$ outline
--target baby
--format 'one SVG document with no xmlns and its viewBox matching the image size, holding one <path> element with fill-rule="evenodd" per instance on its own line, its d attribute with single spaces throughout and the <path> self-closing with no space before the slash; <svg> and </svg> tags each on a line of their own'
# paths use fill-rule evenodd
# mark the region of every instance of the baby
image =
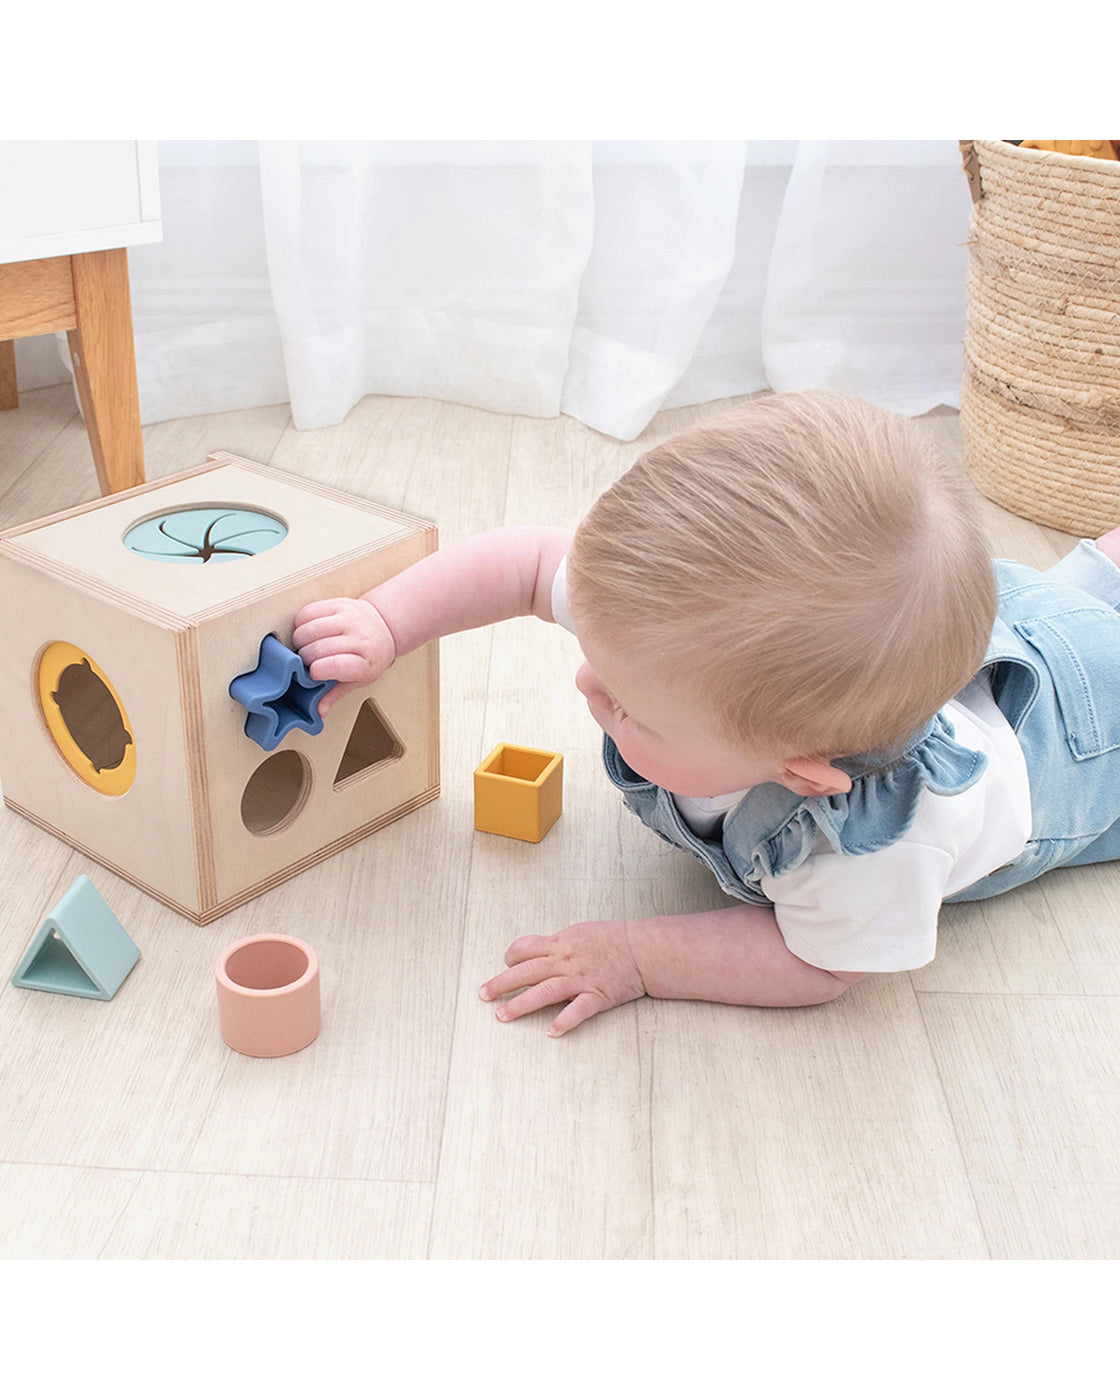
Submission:
<svg viewBox="0 0 1120 1400">
<path fill-rule="evenodd" d="M 649 451 L 594 504 L 574 534 L 555 528 L 501 528 L 446 547 L 357 599 L 318 601 L 299 612 L 293 642 L 314 678 L 338 680 L 319 708 L 376 679 L 400 656 L 449 633 L 529 613 L 572 630 L 586 659 L 574 679 L 604 735 L 604 766 L 628 805 L 648 827 L 704 862 L 736 904 L 697 914 L 576 924 L 550 936 L 518 937 L 481 993 L 504 1022 L 561 1003 L 548 1032 L 558 1037 L 595 1014 L 644 995 L 767 1007 L 826 1003 L 871 973 L 916 969 L 933 959 L 941 903 L 996 895 L 1053 867 L 1120 858 L 1120 530 L 1080 546 L 1047 573 L 990 559 L 970 482 L 923 431 L 905 419 L 838 394 L 806 393 L 762 397 Z"/>
</svg>

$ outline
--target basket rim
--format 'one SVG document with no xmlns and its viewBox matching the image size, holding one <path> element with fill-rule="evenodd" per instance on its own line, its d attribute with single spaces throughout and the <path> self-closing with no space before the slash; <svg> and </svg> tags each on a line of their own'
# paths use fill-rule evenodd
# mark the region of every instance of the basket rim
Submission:
<svg viewBox="0 0 1120 1400">
<path fill-rule="evenodd" d="M 1069 168 L 1101 173 L 1111 170 L 1120 176 L 1120 160 L 1112 161 L 1098 157 L 1043 150 L 1016 145 L 1011 141 L 999 139 L 974 139 L 972 143 L 975 148 L 985 148 L 999 152 L 1012 152 L 1026 160 L 1035 160 L 1052 163 L 1056 162 Z"/>
</svg>

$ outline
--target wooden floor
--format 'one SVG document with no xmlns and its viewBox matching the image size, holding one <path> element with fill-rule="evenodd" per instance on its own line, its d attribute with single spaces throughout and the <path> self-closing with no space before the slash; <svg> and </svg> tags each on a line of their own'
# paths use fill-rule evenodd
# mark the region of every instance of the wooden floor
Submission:
<svg viewBox="0 0 1120 1400">
<path fill-rule="evenodd" d="M 937 961 L 919 973 L 872 977 L 829 1007 L 778 1011 L 644 1000 L 595 1019 L 559 1042 L 545 1036 L 546 1014 L 502 1026 L 475 993 L 514 937 L 588 918 L 709 907 L 719 892 L 696 863 L 666 846 L 624 812 L 598 765 L 598 733 L 572 683 L 579 651 L 562 630 L 525 619 L 442 643 L 443 793 L 441 799 L 202 930 L 5 809 L 0 830 L 0 1257 L 63 1259 L 1115 1259 L 1120 1246 L 1120 867 L 1057 873 L 994 902 L 946 909 Z M 620 445 L 568 419 L 533 421 L 425 401 L 367 398 L 337 428 L 296 432 L 285 406 L 158 424 L 144 431 L 149 479 L 197 464 L 219 447 L 437 520 L 444 542 L 505 522 L 575 523 L 586 504 L 648 444 L 713 412 L 711 406 L 662 413 L 638 444 Z M 211 967 L 219 950 L 242 936 L 276 929 L 307 938 L 322 958 L 323 1034 L 290 1059 L 248 1060 L 219 1038 Z M 89 873 L 143 951 L 141 962 L 109 1004 L 12 988 L 6 980 L 47 912 L 81 873 Z M 30 391 L 18 411 L 0 414 L 0 526 L 18 524 L 96 496 L 93 463 L 69 388 Z M 565 753 L 565 815 L 538 847 L 472 831 L 472 770 L 499 740 Z M 994 551 L 1043 567 L 1065 552 L 1066 538 L 990 509 Z M 958 439 L 955 414 L 932 416 L 930 430 Z"/>
</svg>

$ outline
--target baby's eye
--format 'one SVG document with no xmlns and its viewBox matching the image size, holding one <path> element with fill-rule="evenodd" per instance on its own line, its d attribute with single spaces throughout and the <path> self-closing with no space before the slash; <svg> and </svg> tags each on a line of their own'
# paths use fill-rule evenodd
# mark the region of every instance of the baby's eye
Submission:
<svg viewBox="0 0 1120 1400">
<path fill-rule="evenodd" d="M 616 718 L 620 721 L 625 721 L 630 725 L 633 730 L 644 733 L 648 732 L 643 724 L 635 719 L 620 705 L 615 702 L 614 707 Z"/>
<path fill-rule="evenodd" d="M 621 720 L 629 719 L 628 713 L 621 704 L 611 697 L 610 702 L 616 717 Z"/>
</svg>

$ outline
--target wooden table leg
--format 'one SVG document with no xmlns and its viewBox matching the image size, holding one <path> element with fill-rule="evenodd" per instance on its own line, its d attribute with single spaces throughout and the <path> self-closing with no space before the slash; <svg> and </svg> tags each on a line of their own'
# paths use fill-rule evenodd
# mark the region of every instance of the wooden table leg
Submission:
<svg viewBox="0 0 1120 1400">
<path fill-rule="evenodd" d="M 19 408 L 14 340 L 0 341 L 0 411 Z"/>
<path fill-rule="evenodd" d="M 71 259 L 76 327 L 67 333 L 76 382 L 102 494 L 120 491 L 143 483 L 145 479 L 126 250 L 122 248 L 75 255 Z"/>
</svg>

